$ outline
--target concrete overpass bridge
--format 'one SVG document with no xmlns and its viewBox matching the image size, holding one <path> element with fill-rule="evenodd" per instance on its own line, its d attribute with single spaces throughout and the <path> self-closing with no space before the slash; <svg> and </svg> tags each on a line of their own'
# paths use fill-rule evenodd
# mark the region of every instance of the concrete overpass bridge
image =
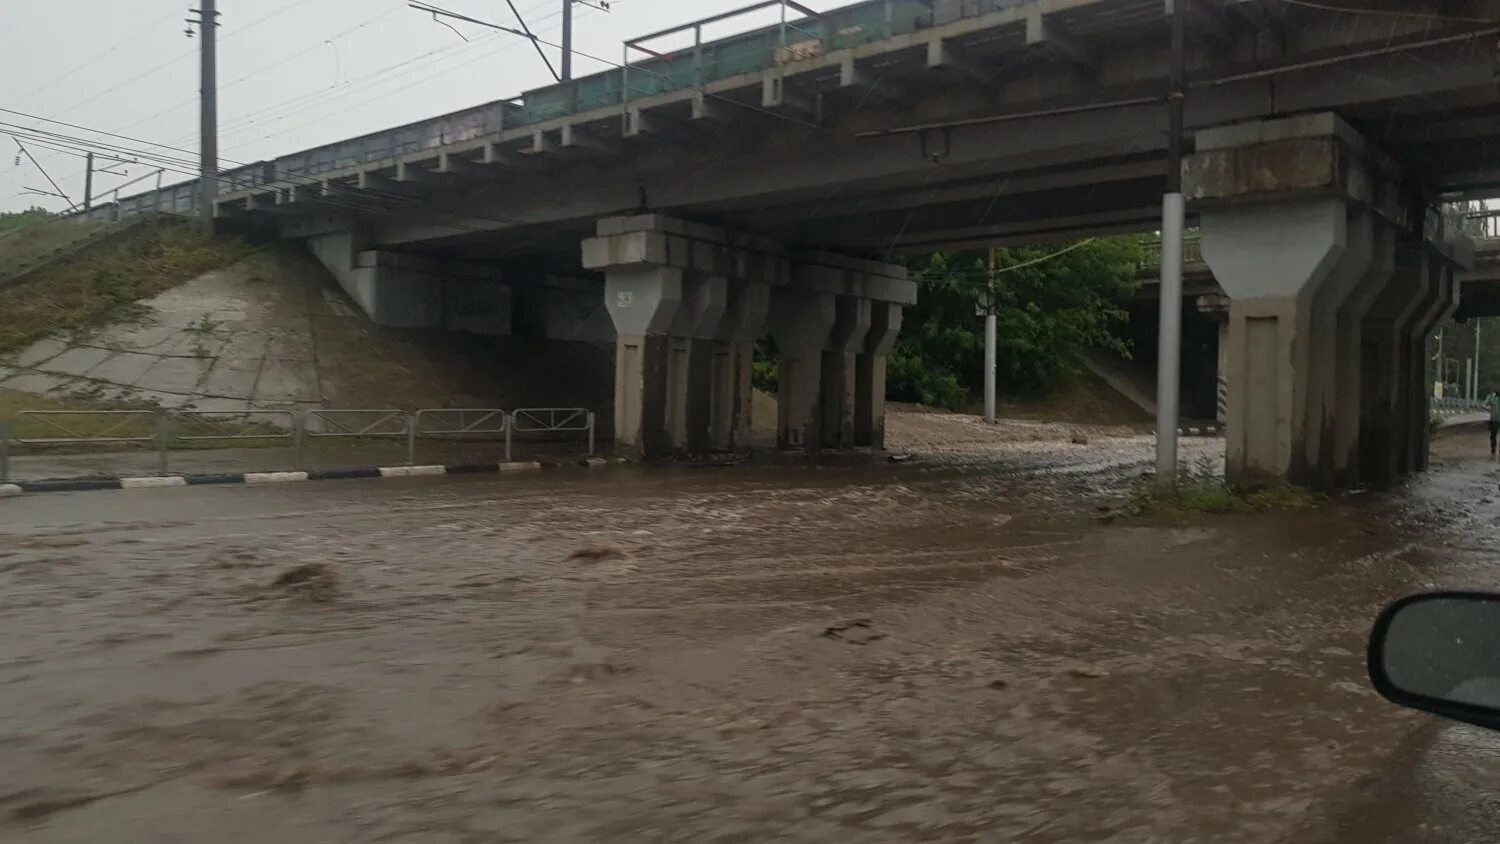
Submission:
<svg viewBox="0 0 1500 844">
<path fill-rule="evenodd" d="M 376 322 L 617 342 L 616 433 L 649 454 L 744 445 L 750 340 L 768 327 L 782 358 L 781 446 L 879 445 L 885 355 L 917 290 L 895 259 L 932 250 L 1155 229 L 1164 182 L 1170 0 L 873 0 L 822 13 L 777 0 L 786 22 L 709 43 L 700 34 L 724 15 L 627 42 L 624 67 L 442 117 L 241 167 L 221 175 L 214 212 L 226 222 L 305 240 Z M 1292 0 L 1198 0 L 1190 7 L 1187 186 L 1206 261 L 1229 295 L 1229 469 L 1236 478 L 1291 477 L 1327 485 L 1389 481 L 1425 461 L 1425 410 L 1413 371 L 1429 328 L 1456 306 L 1453 267 L 1468 262 L 1467 240 L 1435 209 L 1441 197 L 1488 195 L 1500 184 L 1500 114 L 1493 93 L 1499 1 L 1362 0 L 1360 13 Z M 191 187 L 174 187 L 95 210 L 101 215 L 189 202 Z"/>
</svg>

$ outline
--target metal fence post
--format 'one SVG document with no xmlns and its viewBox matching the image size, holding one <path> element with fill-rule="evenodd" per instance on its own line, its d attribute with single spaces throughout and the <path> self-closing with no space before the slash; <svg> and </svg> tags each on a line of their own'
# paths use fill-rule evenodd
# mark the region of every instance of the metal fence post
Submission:
<svg viewBox="0 0 1500 844">
<path fill-rule="evenodd" d="M 588 456 L 592 458 L 595 454 L 595 415 L 592 411 L 588 411 Z"/>
<path fill-rule="evenodd" d="M 512 448 L 512 435 L 514 424 L 514 417 L 512 413 L 505 416 L 505 445 L 504 454 L 506 462 L 511 462 Z"/>
<path fill-rule="evenodd" d="M 10 441 L 14 433 L 14 424 L 9 421 L 0 421 L 0 483 L 8 482 L 9 475 Z"/>
<path fill-rule="evenodd" d="M 408 420 L 407 466 L 415 465 L 415 460 L 417 433 L 422 412 L 421 410 L 417 410 Z"/>
<path fill-rule="evenodd" d="M 294 450 L 293 469 L 299 471 L 303 469 L 304 457 L 304 448 L 306 424 L 306 411 L 299 410 L 294 413 L 293 423 L 294 435 Z"/>
<path fill-rule="evenodd" d="M 165 412 L 159 411 L 156 416 L 156 437 L 159 451 L 158 474 L 165 477 L 169 470 L 169 452 L 171 432 L 171 421 Z"/>
</svg>

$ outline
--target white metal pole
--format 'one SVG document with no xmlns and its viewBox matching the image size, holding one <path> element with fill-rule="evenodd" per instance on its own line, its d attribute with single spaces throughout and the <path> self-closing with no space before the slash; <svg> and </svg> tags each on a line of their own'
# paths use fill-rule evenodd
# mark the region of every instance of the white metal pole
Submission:
<svg viewBox="0 0 1500 844">
<path fill-rule="evenodd" d="M 1171 85 L 1168 97 L 1168 150 L 1166 182 L 1162 203 L 1161 252 L 1157 393 L 1156 484 L 1165 487 L 1175 486 L 1177 478 L 1182 302 L 1182 269 L 1185 208 L 1182 190 L 1182 172 L 1184 137 L 1186 0 L 1176 0 L 1172 7 L 1171 36 Z"/>
<path fill-rule="evenodd" d="M 1158 485 L 1175 485 L 1177 473 L 1182 302 L 1182 243 L 1185 220 L 1184 196 L 1179 192 L 1164 194 L 1163 201 L 1161 273 L 1160 279 L 1159 330 L 1157 380 L 1157 397 L 1156 476 Z"/>
<path fill-rule="evenodd" d="M 1482 356 L 1481 354 L 1482 344 L 1482 327 L 1483 319 L 1476 316 L 1475 322 L 1474 367 L 1473 375 L 1474 391 L 1473 396 L 1476 400 L 1480 398 L 1479 393 L 1480 372 Z"/>
<path fill-rule="evenodd" d="M 994 299 L 994 281 L 996 265 L 996 252 L 992 247 L 989 252 L 989 275 L 985 301 L 984 374 L 984 420 L 988 423 L 995 424 L 997 411 L 997 318 Z"/>
<path fill-rule="evenodd" d="M 987 423 L 995 423 L 997 416 L 996 378 L 997 374 L 997 317 L 992 306 L 985 315 L 985 375 L 984 418 Z"/>
</svg>

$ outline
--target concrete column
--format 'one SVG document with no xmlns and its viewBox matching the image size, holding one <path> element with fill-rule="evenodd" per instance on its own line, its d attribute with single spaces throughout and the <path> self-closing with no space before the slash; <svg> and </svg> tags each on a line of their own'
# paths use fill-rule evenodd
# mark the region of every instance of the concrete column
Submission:
<svg viewBox="0 0 1500 844">
<path fill-rule="evenodd" d="M 1231 299 L 1229 327 L 1227 450 L 1227 476 L 1235 483 L 1258 483 L 1289 479 L 1304 480 L 1307 474 L 1308 398 L 1319 372 L 1310 362 L 1313 301 L 1345 257 L 1347 225 L 1344 200 L 1331 198 L 1206 210 L 1201 214 L 1202 250 L 1204 258 Z"/>
<path fill-rule="evenodd" d="M 1335 407 L 1332 451 L 1333 459 L 1332 485 L 1341 488 L 1358 487 L 1362 482 L 1360 442 L 1364 415 L 1365 386 L 1363 332 L 1366 319 L 1390 282 L 1394 271 L 1396 231 L 1384 221 L 1376 219 L 1371 234 L 1370 256 L 1366 272 L 1338 310 L 1336 323 L 1337 337 L 1335 349 Z"/>
<path fill-rule="evenodd" d="M 712 412 L 714 366 L 717 349 L 716 337 L 728 308 L 728 280 L 721 276 L 691 274 L 684 280 L 683 305 L 678 310 L 670 331 L 671 339 L 668 372 L 669 385 L 667 418 L 670 444 L 678 452 L 703 453 L 709 450 Z"/>
<path fill-rule="evenodd" d="M 670 377 L 672 342 L 668 334 L 682 305 L 683 291 L 682 271 L 671 267 L 640 264 L 615 267 L 606 272 L 605 303 L 618 332 L 617 345 L 615 397 L 615 429 L 617 441 L 622 445 L 639 450 L 646 459 L 655 459 L 673 452 L 673 435 L 670 429 Z"/>
<path fill-rule="evenodd" d="M 1375 298 L 1364 319 L 1361 334 L 1361 381 L 1359 449 L 1359 476 L 1362 483 L 1377 486 L 1390 486 L 1402 473 L 1403 455 L 1409 441 L 1407 431 L 1410 415 L 1405 404 L 1410 395 L 1409 378 L 1411 355 L 1408 337 L 1431 284 L 1432 253 L 1420 241 L 1401 243 L 1395 251 L 1392 275 L 1389 282 Z"/>
<path fill-rule="evenodd" d="M 779 354 L 778 383 L 778 449 L 798 449 L 813 453 L 820 448 L 820 388 L 822 372 L 822 355 L 836 320 L 835 294 L 795 288 L 777 288 L 772 290 L 768 324 Z"/>
<path fill-rule="evenodd" d="M 867 334 L 863 352 L 856 357 L 854 439 L 855 446 L 876 449 L 884 449 L 884 419 L 886 388 L 886 367 L 888 354 L 895 344 L 902 322 L 903 306 L 884 301 L 875 301 L 872 306 L 870 328 Z"/>
<path fill-rule="evenodd" d="M 863 297 L 839 296 L 836 301 L 836 316 L 827 349 L 824 353 L 820 387 L 821 395 L 821 446 L 828 448 L 848 449 L 855 446 L 855 423 L 857 380 L 857 357 L 864 348 L 871 325 L 871 300 Z"/>
<path fill-rule="evenodd" d="M 1336 443 L 1338 418 L 1347 415 L 1357 419 L 1358 404 L 1340 405 L 1340 378 L 1358 376 L 1358 353 L 1354 353 L 1348 361 L 1341 358 L 1340 315 L 1345 312 L 1351 297 L 1368 276 L 1373 261 L 1376 221 L 1374 213 L 1356 206 L 1347 211 L 1343 257 L 1311 299 L 1308 352 L 1308 391 L 1303 459 L 1304 469 L 1298 473 L 1301 481 L 1320 488 L 1334 488 L 1339 477 L 1348 472 L 1348 455 Z"/>
<path fill-rule="evenodd" d="M 715 345 L 712 379 L 711 416 L 709 428 L 710 445 L 713 450 L 744 452 L 751 448 L 753 393 L 752 377 L 755 342 L 764 330 L 770 303 L 770 285 L 763 281 L 737 281 L 730 284 L 729 305 L 721 324 Z"/>
<path fill-rule="evenodd" d="M 1438 256 L 1431 262 L 1429 295 L 1424 301 L 1428 305 L 1411 327 L 1408 363 L 1411 388 L 1407 402 L 1408 418 L 1407 434 L 1410 445 L 1403 451 L 1402 469 L 1408 473 L 1423 471 L 1427 468 L 1431 435 L 1430 420 L 1433 389 L 1428 367 L 1432 352 L 1431 342 L 1434 331 L 1453 314 L 1459 303 L 1459 287 L 1456 283 L 1452 265 Z"/>
</svg>

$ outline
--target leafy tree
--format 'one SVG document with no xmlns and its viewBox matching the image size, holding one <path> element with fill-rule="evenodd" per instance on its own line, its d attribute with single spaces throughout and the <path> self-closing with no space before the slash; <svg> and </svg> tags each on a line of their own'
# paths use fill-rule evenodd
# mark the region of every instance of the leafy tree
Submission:
<svg viewBox="0 0 1500 844">
<path fill-rule="evenodd" d="M 1089 240 L 1069 247 L 1031 246 L 997 250 L 996 298 L 998 331 L 997 379 L 1002 391 L 1013 394 L 1040 394 L 1051 390 L 1082 369 L 1086 350 L 1105 347 L 1128 355 L 1128 347 L 1112 330 L 1128 318 L 1119 302 L 1134 289 L 1140 253 L 1135 238 Z M 918 305 L 907 311 L 904 328 L 888 364 L 888 392 L 893 399 L 957 408 L 983 389 L 983 318 L 975 310 L 987 285 L 986 256 L 976 252 L 931 255 L 916 268 L 920 284 Z"/>
</svg>

